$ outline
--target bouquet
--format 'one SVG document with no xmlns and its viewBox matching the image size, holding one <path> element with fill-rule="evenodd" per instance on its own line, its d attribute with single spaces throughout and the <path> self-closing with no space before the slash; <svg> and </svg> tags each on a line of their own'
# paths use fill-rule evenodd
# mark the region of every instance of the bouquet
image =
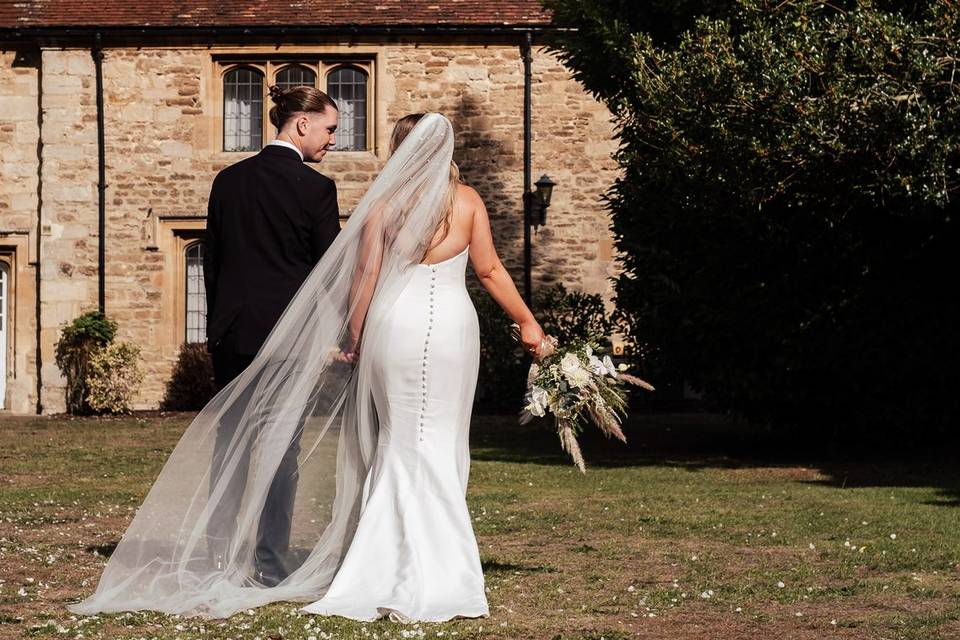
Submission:
<svg viewBox="0 0 960 640">
<path fill-rule="evenodd" d="M 632 384 L 653 392 L 654 387 L 643 380 L 627 373 L 628 365 L 615 366 L 609 355 L 597 356 L 598 346 L 593 340 L 577 340 L 561 347 L 553 336 L 545 336 L 538 360 L 532 364 L 528 375 L 525 402 L 520 419 L 521 424 L 526 424 L 536 417 L 542 417 L 549 413 L 553 414 L 562 449 L 569 453 L 581 472 L 585 474 L 585 465 L 577 439 L 585 423 L 592 422 L 605 434 L 626 442 L 626 438 L 620 426 L 622 417 L 626 415 L 626 384 Z M 519 327 L 513 324 L 513 335 L 519 342 Z"/>
</svg>

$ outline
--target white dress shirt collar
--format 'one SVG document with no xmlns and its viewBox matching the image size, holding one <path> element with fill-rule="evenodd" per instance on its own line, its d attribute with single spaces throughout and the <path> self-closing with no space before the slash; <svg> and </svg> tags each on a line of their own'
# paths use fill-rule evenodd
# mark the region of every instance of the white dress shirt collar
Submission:
<svg viewBox="0 0 960 640">
<path fill-rule="evenodd" d="M 278 139 L 274 139 L 267 144 L 281 146 L 289 148 L 295 151 L 300 157 L 301 161 L 303 161 L 303 155 L 301 151 L 297 147 L 290 143 L 286 141 Z"/>
</svg>

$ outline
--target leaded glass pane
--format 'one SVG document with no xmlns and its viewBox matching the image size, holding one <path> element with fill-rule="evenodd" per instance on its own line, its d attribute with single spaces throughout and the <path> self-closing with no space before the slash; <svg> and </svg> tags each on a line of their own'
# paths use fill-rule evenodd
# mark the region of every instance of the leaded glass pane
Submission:
<svg viewBox="0 0 960 640">
<path fill-rule="evenodd" d="M 277 74 L 275 85 L 283 89 L 287 89 L 299 86 L 306 86 L 315 87 L 316 81 L 316 75 L 314 71 L 304 66 L 296 65 L 284 69 Z"/>
<path fill-rule="evenodd" d="M 224 78 L 224 151 L 252 151 L 259 150 L 262 144 L 263 76 L 258 70 L 247 68 L 238 68 L 227 73 Z"/>
<path fill-rule="evenodd" d="M 328 76 L 328 93 L 336 102 L 339 108 L 338 127 L 336 135 L 337 143 L 333 150 L 366 150 L 367 146 L 366 134 L 367 128 L 367 88 L 368 76 L 363 70 L 349 66 L 336 68 Z"/>
<path fill-rule="evenodd" d="M 189 246 L 186 250 L 186 305 L 186 343 L 206 342 L 206 322 L 207 318 L 206 301 L 203 272 L 203 263 L 204 245 L 201 241 Z"/>
</svg>

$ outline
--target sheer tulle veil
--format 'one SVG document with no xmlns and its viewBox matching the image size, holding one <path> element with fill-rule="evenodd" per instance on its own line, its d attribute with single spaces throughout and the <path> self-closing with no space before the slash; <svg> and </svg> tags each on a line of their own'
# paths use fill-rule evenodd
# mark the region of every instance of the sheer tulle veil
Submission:
<svg viewBox="0 0 960 640">
<path fill-rule="evenodd" d="M 80 613 L 150 610 L 214 618 L 278 600 L 313 601 L 324 595 L 350 543 L 365 496 L 365 480 L 377 441 L 377 419 L 370 392 L 370 368 L 364 353 L 391 347 L 383 343 L 377 329 L 360 324 L 369 309 L 388 310 L 402 291 L 442 219 L 454 142 L 451 124 L 443 115 L 431 113 L 422 118 L 387 162 L 335 240 L 297 292 L 249 367 L 209 402 L 187 428 L 106 565 L 95 593 L 68 609 Z M 279 462 L 294 441 L 299 442 L 298 481 L 289 548 L 274 550 L 284 555 L 290 575 L 274 586 L 262 584 L 255 578 L 254 561 L 259 521 Z M 337 358 L 338 348 L 346 342 L 350 325 L 363 326 L 359 356 L 352 365 Z M 214 451 L 218 428 L 232 434 L 227 447 Z"/>
</svg>

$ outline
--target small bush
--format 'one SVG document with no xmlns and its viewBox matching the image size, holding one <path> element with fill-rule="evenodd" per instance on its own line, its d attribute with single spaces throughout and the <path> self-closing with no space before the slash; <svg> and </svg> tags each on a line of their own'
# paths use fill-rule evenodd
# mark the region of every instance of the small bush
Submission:
<svg viewBox="0 0 960 640">
<path fill-rule="evenodd" d="M 56 346 L 55 361 L 67 381 L 66 394 L 66 408 L 69 413 L 83 415 L 93 413 L 94 409 L 88 404 L 87 399 L 89 390 L 87 384 L 90 362 L 92 355 L 113 341 L 117 328 L 117 324 L 103 315 L 98 309 L 83 314 L 64 327 Z"/>
<path fill-rule="evenodd" d="M 90 358 L 86 385 L 88 389 L 87 402 L 91 409 L 99 413 L 130 413 L 132 399 L 144 377 L 138 363 L 141 347 L 130 343 L 122 342 L 109 344 L 95 351 Z"/>
<path fill-rule="evenodd" d="M 554 336 L 563 344 L 582 339 L 591 339 L 607 350 L 611 349 L 610 338 L 616 328 L 614 323 L 605 306 L 603 299 L 600 295 L 567 290 L 563 285 L 559 283 L 542 291 L 536 296 L 535 315 L 546 333 Z"/>
<path fill-rule="evenodd" d="M 473 298 L 479 321 L 481 342 L 478 383 L 475 401 L 480 412 L 518 412 L 525 389 L 525 380 L 530 361 L 519 344 L 512 337 L 510 328 L 511 322 L 494 300 L 482 290 L 474 291 Z M 614 324 L 600 295 L 567 290 L 561 283 L 534 294 L 534 313 L 546 333 L 557 337 L 562 344 L 579 339 L 594 339 L 609 348 L 609 339 L 614 330 Z"/>
<path fill-rule="evenodd" d="M 161 404 L 161 409 L 173 411 L 194 411 L 202 409 L 216 393 L 216 388 L 211 357 L 203 343 L 186 343 L 181 346 L 176 365 L 166 386 L 165 396 Z"/>
<path fill-rule="evenodd" d="M 524 392 L 525 370 L 526 358 L 522 349 L 511 336 L 510 327 L 511 322 L 494 300 L 484 290 L 474 291 L 473 300 L 478 316 L 480 332 L 480 360 L 475 402 L 479 410 L 484 413 L 519 411 L 519 402 Z"/>
</svg>

